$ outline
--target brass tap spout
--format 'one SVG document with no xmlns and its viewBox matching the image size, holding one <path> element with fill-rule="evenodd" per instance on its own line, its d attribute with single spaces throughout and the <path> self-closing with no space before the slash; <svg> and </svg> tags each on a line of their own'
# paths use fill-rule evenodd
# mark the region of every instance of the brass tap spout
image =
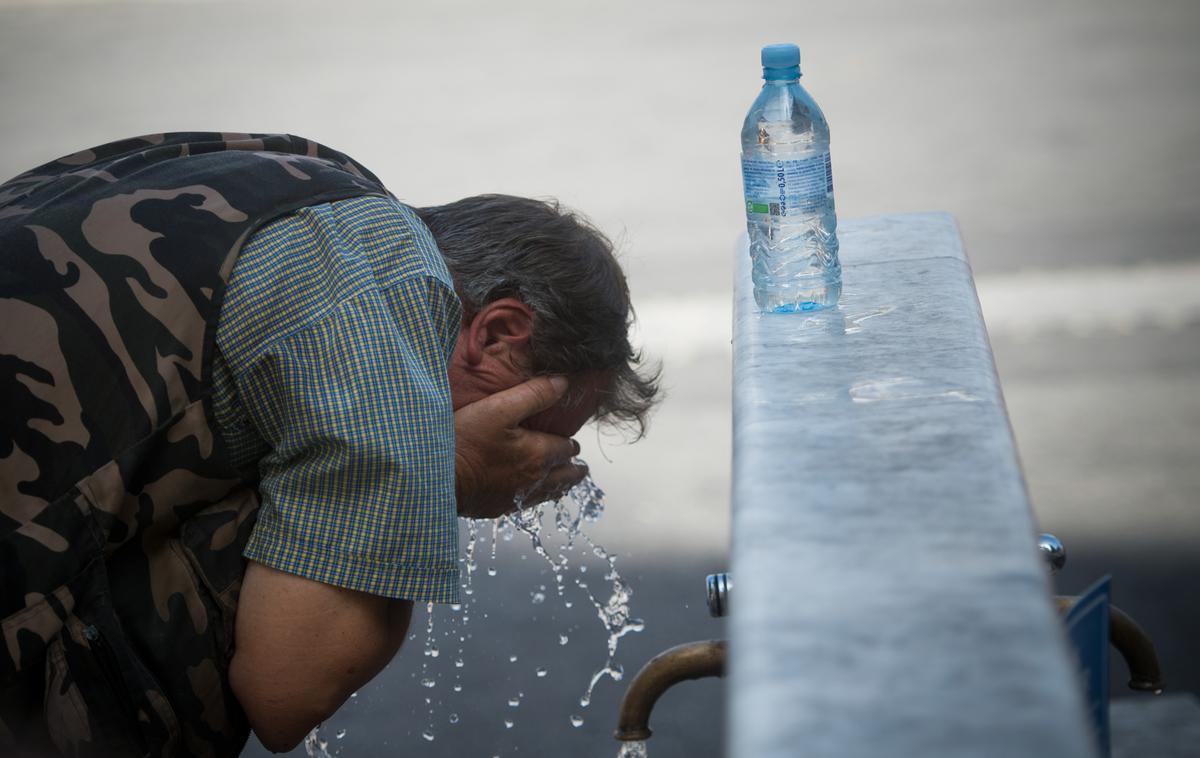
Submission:
<svg viewBox="0 0 1200 758">
<path fill-rule="evenodd" d="M 638 673 L 630 684 L 621 702 L 619 713 L 619 724 L 614 736 L 621 741 L 645 740 L 652 735 L 649 725 L 650 714 L 656 702 L 665 691 L 679 682 L 713 676 L 724 676 L 726 657 L 726 643 L 723 639 L 688 643 L 673 647 L 652 658 Z"/>
<path fill-rule="evenodd" d="M 1163 691 L 1163 681 L 1159 662 L 1155 647 L 1146 632 L 1127 614 L 1115 606 L 1109 604 L 1110 622 L 1109 630 L 1110 642 L 1120 652 L 1130 672 L 1130 679 L 1128 685 L 1131 689 L 1159 694 Z M 1060 613 L 1064 613 L 1076 602 L 1077 598 L 1060 596 L 1056 600 Z"/>
</svg>

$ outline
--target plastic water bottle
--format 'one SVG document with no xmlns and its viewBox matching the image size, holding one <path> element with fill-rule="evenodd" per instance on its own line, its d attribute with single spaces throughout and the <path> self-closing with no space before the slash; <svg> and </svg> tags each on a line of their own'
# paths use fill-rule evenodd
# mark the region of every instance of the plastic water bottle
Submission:
<svg viewBox="0 0 1200 758">
<path fill-rule="evenodd" d="M 793 43 L 764 46 L 761 57 L 765 84 L 747 114 L 741 133 L 743 178 L 755 300 L 762 311 L 781 313 L 808 311 L 835 305 L 842 291 L 829 145 L 829 130 L 822 111 L 800 84 L 800 50 Z"/>
</svg>

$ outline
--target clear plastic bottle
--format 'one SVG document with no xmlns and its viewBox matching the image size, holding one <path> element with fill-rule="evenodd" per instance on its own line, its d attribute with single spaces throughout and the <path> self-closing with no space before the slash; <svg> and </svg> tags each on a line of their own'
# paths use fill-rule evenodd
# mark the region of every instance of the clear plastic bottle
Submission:
<svg viewBox="0 0 1200 758">
<path fill-rule="evenodd" d="M 829 129 L 821 109 L 799 83 L 800 50 L 795 44 L 776 44 L 762 48 L 764 86 L 748 112 L 741 133 L 743 175 L 755 299 L 762 311 L 784 313 L 813 310 L 836 305 L 842 289 L 829 146 Z"/>
</svg>

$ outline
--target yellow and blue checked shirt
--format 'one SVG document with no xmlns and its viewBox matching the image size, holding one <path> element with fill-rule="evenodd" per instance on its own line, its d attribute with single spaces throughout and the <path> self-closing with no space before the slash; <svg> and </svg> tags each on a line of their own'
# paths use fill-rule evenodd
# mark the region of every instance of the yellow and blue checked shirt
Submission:
<svg viewBox="0 0 1200 758">
<path fill-rule="evenodd" d="M 244 556 L 274 568 L 336 586 L 420 602 L 458 602 L 457 527 L 455 498 L 453 416 L 446 368 L 458 334 L 461 310 L 448 270 L 427 229 L 412 210 L 390 198 L 363 197 L 307 207 L 263 226 L 247 243 L 235 264 L 218 324 L 213 372 L 215 418 L 237 465 L 245 470 L 257 467 L 263 504 Z"/>
</svg>

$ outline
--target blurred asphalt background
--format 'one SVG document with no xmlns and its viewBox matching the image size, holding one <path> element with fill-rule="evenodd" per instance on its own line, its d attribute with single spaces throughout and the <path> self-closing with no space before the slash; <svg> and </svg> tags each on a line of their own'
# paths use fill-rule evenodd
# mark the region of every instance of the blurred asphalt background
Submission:
<svg viewBox="0 0 1200 758">
<path fill-rule="evenodd" d="M 704 611 L 703 576 L 726 567 L 730 445 L 729 292 L 732 248 L 743 226 L 737 158 L 739 122 L 759 87 L 758 47 L 777 40 L 800 43 L 806 84 L 830 120 L 839 216 L 942 209 L 956 214 L 969 250 L 1038 521 L 1065 541 L 1070 557 L 1058 589 L 1075 593 L 1105 571 L 1114 574 L 1115 602 L 1141 621 L 1160 647 L 1170 687 L 1200 692 L 1200 455 L 1200 54 L 1200 6 L 1191 1 L 1058 0 L 796 3 L 609 0 L 603 3 L 531 2 L 28 2 L 0 0 L 0 174 L 6 177 L 78 148 L 160 130 L 290 131 L 326 142 L 370 166 L 400 198 L 420 206 L 486 191 L 556 197 L 588 214 L 618 241 L 639 311 L 646 350 L 663 360 L 668 397 L 645 440 L 632 447 L 591 431 L 582 435 L 585 456 L 609 496 L 607 516 L 592 530 L 634 587 L 633 610 L 648 626 L 623 640 L 617 659 L 631 672 L 666 646 L 725 633 Z M 435 616 L 436 659 L 421 656 L 424 616 L 413 620 L 418 637 L 385 674 L 333 717 L 321 733 L 346 756 L 614 755 L 615 704 L 625 684 L 602 681 L 590 709 L 579 709 L 577 699 L 605 655 L 602 630 L 580 596 L 570 610 L 552 595 L 536 606 L 529 595 L 549 580 L 520 537 L 500 546 L 496 577 L 477 572 L 463 670 L 454 669 L 459 621 L 442 609 Z M 654 757 L 719 755 L 722 732 L 721 684 L 708 680 L 672 689 L 655 712 Z M 433 742 L 419 736 L 429 723 L 425 695 L 434 699 Z M 417 686 L 423 675 L 438 679 L 433 690 Z"/>
</svg>

